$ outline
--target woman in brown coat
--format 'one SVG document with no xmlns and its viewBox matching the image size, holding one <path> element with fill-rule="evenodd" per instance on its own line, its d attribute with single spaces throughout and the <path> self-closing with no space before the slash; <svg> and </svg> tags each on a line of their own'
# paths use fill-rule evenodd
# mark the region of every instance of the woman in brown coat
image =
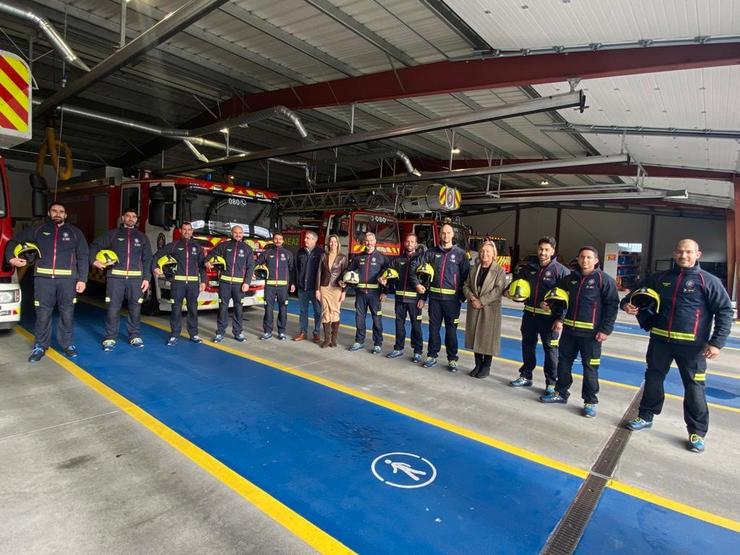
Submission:
<svg viewBox="0 0 740 555">
<path fill-rule="evenodd" d="M 327 251 L 323 254 L 319 265 L 316 283 L 316 297 L 321 303 L 321 314 L 324 333 L 324 338 L 320 348 L 336 347 L 337 338 L 340 320 L 340 307 L 345 298 L 345 290 L 339 284 L 348 266 L 348 258 L 341 252 L 339 239 L 338 235 L 330 235 Z"/>
<path fill-rule="evenodd" d="M 495 245 L 491 242 L 486 242 L 480 247 L 478 262 L 470 272 L 468 278 L 463 286 L 463 292 L 468 302 L 466 317 L 465 347 L 474 351 L 476 365 L 469 375 L 476 378 L 484 378 L 489 375 L 492 357 L 500 353 L 501 319 L 501 300 L 505 287 L 506 271 L 496 263 L 497 254 Z"/>
</svg>

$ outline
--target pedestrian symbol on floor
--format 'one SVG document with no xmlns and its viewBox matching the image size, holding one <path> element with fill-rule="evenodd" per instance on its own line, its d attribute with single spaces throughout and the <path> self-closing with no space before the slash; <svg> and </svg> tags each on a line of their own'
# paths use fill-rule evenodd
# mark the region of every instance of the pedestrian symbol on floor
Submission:
<svg viewBox="0 0 740 555">
<path fill-rule="evenodd" d="M 436 469 L 430 461 L 416 454 L 401 452 L 391 452 L 376 457 L 372 463 L 371 468 L 375 477 L 382 482 L 390 486 L 401 488 L 418 488 L 426 486 L 433 482 L 436 477 Z"/>
</svg>

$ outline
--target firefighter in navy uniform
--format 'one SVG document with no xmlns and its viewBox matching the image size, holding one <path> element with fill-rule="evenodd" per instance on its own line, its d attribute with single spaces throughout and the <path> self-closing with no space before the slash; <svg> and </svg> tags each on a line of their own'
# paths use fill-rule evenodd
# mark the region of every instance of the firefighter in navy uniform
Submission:
<svg viewBox="0 0 740 555">
<path fill-rule="evenodd" d="M 405 346 L 406 330 L 406 319 L 407 315 L 411 322 L 411 345 L 413 349 L 412 362 L 421 362 L 423 350 L 422 319 L 421 311 L 424 305 L 424 300 L 419 297 L 424 290 L 420 283 L 416 273 L 421 261 L 421 254 L 417 252 L 417 235 L 408 233 L 404 241 L 405 252 L 392 261 L 389 267 L 379 280 L 384 287 L 389 283 L 395 286 L 395 343 L 392 351 L 385 356 L 392 359 L 401 357 Z M 385 275 L 390 271 L 392 275 Z"/>
<path fill-rule="evenodd" d="M 286 335 L 288 294 L 295 292 L 295 264 L 292 252 L 283 246 L 284 238 L 281 233 L 274 233 L 273 238 L 273 244 L 262 252 L 258 258 L 257 264 L 267 266 L 268 276 L 264 292 L 265 303 L 265 312 L 263 320 L 263 334 L 259 339 L 268 340 L 272 338 L 274 315 L 274 308 L 276 301 L 278 305 L 278 339 L 282 341 L 287 339 Z"/>
<path fill-rule="evenodd" d="M 141 306 L 144 296 L 150 285 L 151 275 L 152 253 L 149 238 L 135 227 L 139 218 L 135 210 L 124 210 L 121 226 L 105 233 L 94 240 L 91 246 L 92 265 L 97 268 L 106 272 L 106 298 L 107 308 L 105 334 L 102 344 L 104 351 L 111 351 L 115 346 L 119 331 L 120 310 L 125 300 L 128 308 L 127 327 L 129 342 L 133 347 L 143 347 L 144 343 L 140 335 L 140 322 Z M 106 251 L 114 252 L 116 260 L 115 264 L 106 262 Z"/>
<path fill-rule="evenodd" d="M 633 431 L 651 428 L 654 415 L 661 414 L 664 398 L 663 383 L 673 360 L 677 364 L 684 387 L 684 417 L 689 436 L 688 449 L 699 453 L 705 450 L 704 438 L 708 430 L 709 417 L 705 391 L 707 359 L 716 360 L 730 333 L 733 317 L 731 300 L 719 279 L 700 268 L 698 260 L 702 254 L 695 240 L 685 239 L 678 242 L 673 253 L 674 265 L 671 270 L 651 275 L 622 300 L 622 308 L 630 314 L 647 317 L 641 319 L 641 325 L 650 329 L 650 339 L 646 356 L 647 364 L 645 383 L 638 416 L 627 424 L 627 428 Z M 658 297 L 658 302 L 650 303 L 640 302 L 638 295 L 644 298 Z"/>
<path fill-rule="evenodd" d="M 511 293 L 507 295 L 511 298 L 515 291 L 519 280 L 526 280 L 530 293 L 524 302 L 524 309 L 520 329 L 522 337 L 521 347 L 522 351 L 522 365 L 519 370 L 519 377 L 510 382 L 511 387 L 531 387 L 533 383 L 533 371 L 537 365 L 536 352 L 538 338 L 542 341 L 544 352 L 545 393 L 553 392 L 557 378 L 558 350 L 559 339 L 553 337 L 552 327 L 554 319 L 549 309 L 543 306 L 544 297 L 558 282 L 569 274 L 570 270 L 558 262 L 555 256 L 556 240 L 552 237 L 546 236 L 538 239 L 537 260 L 531 260 L 517 272 L 511 287 Z"/>
<path fill-rule="evenodd" d="M 232 332 L 235 340 L 242 342 L 246 340 L 242 326 L 242 300 L 249 287 L 252 279 L 255 263 L 253 249 L 243 241 L 244 232 L 242 226 L 234 225 L 231 229 L 231 239 L 219 243 L 209 254 L 206 261 L 206 268 L 211 269 L 219 262 L 221 266 L 219 274 L 219 307 L 217 321 L 217 330 L 213 340 L 216 344 L 223 341 L 228 321 L 228 311 L 229 301 L 233 303 L 232 324 Z"/>
<path fill-rule="evenodd" d="M 200 292 L 205 290 L 206 282 L 204 263 L 205 258 L 203 248 L 197 241 L 192 239 L 193 227 L 189 222 L 184 222 L 180 228 L 181 238 L 165 245 L 153 256 L 153 274 L 158 277 L 164 274 L 162 267 L 162 259 L 173 258 L 177 265 L 172 276 L 166 276 L 171 285 L 172 311 L 170 315 L 171 334 L 167 342 L 167 346 L 173 346 L 177 343 L 182 327 L 182 304 L 185 299 L 187 306 L 186 325 L 191 341 L 195 343 L 203 343 L 198 333 L 198 297 Z"/>
<path fill-rule="evenodd" d="M 389 265 L 389 261 L 383 254 L 376 250 L 376 237 L 374 233 L 367 232 L 364 239 L 365 251 L 354 256 L 348 267 L 348 271 L 356 271 L 359 275 L 359 282 L 355 288 L 355 300 L 356 328 L 355 341 L 348 350 L 354 352 L 363 348 L 366 334 L 366 314 L 369 308 L 372 318 L 373 326 L 372 330 L 373 346 L 371 354 L 380 354 L 383 338 L 382 311 L 382 303 L 385 297 L 385 287 L 379 283 L 378 279 Z"/>
<path fill-rule="evenodd" d="M 55 202 L 49 206 L 48 214 L 50 221 L 21 231 L 15 238 L 10 240 L 6 248 L 5 258 L 13 266 L 17 268 L 26 266 L 28 262 L 21 254 L 22 248 L 17 248 L 25 243 L 33 243 L 37 247 L 38 257 L 35 262 L 34 279 L 34 304 L 36 308 L 36 319 L 34 331 L 35 341 L 28 362 L 35 362 L 41 359 L 51 343 L 51 328 L 53 312 L 55 305 L 59 312 L 59 321 L 57 325 L 57 340 L 65 354 L 71 358 L 77 356 L 77 351 L 74 345 L 73 334 L 74 306 L 76 302 L 76 295 L 84 292 L 88 275 L 89 259 L 88 245 L 82 233 L 77 227 L 66 223 L 67 214 L 63 204 Z"/>
<path fill-rule="evenodd" d="M 429 263 L 434 269 L 434 276 L 428 291 L 424 293 L 428 295 L 429 333 L 427 356 L 422 367 L 429 368 L 434 366 L 441 347 L 441 326 L 443 321 L 445 326 L 445 344 L 449 372 L 457 372 L 458 348 L 457 330 L 461 308 L 461 304 L 464 299 L 462 289 L 470 270 L 469 261 L 464 250 L 452 243 L 454 231 L 450 224 L 444 224 L 440 229 L 440 245 L 430 249 L 425 254 L 421 263 Z"/>
<path fill-rule="evenodd" d="M 594 247 L 584 246 L 579 251 L 578 258 L 579 268 L 558 283 L 556 287 L 566 293 L 568 310 L 564 311 L 554 308 L 556 318 L 553 324 L 553 332 L 560 333 L 559 356 L 555 389 L 539 398 L 544 403 L 567 403 L 572 382 L 572 366 L 576 356 L 580 354 L 583 370 L 582 396 L 584 403 L 582 415 L 593 419 L 597 413 L 599 385 L 598 378 L 602 344 L 612 332 L 619 308 L 619 300 L 616 283 L 613 278 L 598 268 L 598 253 Z"/>
</svg>

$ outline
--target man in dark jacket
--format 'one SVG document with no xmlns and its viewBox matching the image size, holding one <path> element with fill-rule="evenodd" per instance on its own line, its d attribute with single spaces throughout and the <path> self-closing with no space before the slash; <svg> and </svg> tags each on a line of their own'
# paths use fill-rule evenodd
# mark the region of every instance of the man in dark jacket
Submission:
<svg viewBox="0 0 740 555">
<path fill-rule="evenodd" d="M 716 360 L 730 333 L 733 317 L 732 301 L 719 279 L 700 268 L 698 260 L 702 254 L 695 240 L 685 239 L 678 242 L 673 253 L 674 265 L 671 270 L 651 275 L 632 291 L 650 289 L 659 295 L 660 302 L 643 322 L 650 331 L 644 389 L 639 409 L 639 416 L 628 423 L 626 428 L 636 431 L 652 427 L 653 416 L 661 413 L 665 396 L 663 383 L 673 360 L 677 364 L 684 387 L 684 417 L 689 436 L 688 449 L 694 452 L 703 452 L 709 417 L 705 391 L 707 359 Z M 640 310 L 632 302 L 632 292 L 622 300 L 622 308 L 631 315 L 641 315 L 647 308 Z"/>
<path fill-rule="evenodd" d="M 559 344 L 559 357 L 555 390 L 540 397 L 542 403 L 567 403 L 572 382 L 572 366 L 576 356 L 580 353 L 583 369 L 582 397 L 584 402 L 583 415 L 592 418 L 596 416 L 597 410 L 599 385 L 598 376 L 602 344 L 612 332 L 619 307 L 619 300 L 616 283 L 613 278 L 598 268 L 598 252 L 593 246 L 583 246 L 579 251 L 578 258 L 579 268 L 556 285 L 568 293 L 568 305 L 566 314 L 557 313 L 553 328 L 554 332 L 561 333 Z"/>
<path fill-rule="evenodd" d="M 223 341 L 228 321 L 228 309 L 230 302 L 233 306 L 232 319 L 232 332 L 235 340 L 241 342 L 246 340 L 242 325 L 242 300 L 250 285 L 255 265 L 254 254 L 250 246 L 243 241 L 244 232 L 242 226 L 234 225 L 231 229 L 231 239 L 221 242 L 209 253 L 206 263 L 206 269 L 212 269 L 217 258 L 222 259 L 223 266 L 219 276 L 219 305 L 216 334 L 213 339 L 216 344 Z"/>
<path fill-rule="evenodd" d="M 299 306 L 299 332 L 292 341 L 301 341 L 305 339 L 308 333 L 308 313 L 309 303 L 313 308 L 314 320 L 313 339 L 315 343 L 320 343 L 321 305 L 316 296 L 316 281 L 319 267 L 323 253 L 323 249 L 317 246 L 318 235 L 312 231 L 306 231 L 304 238 L 304 245 L 298 252 L 296 256 L 296 267 L 297 287 Z"/>
<path fill-rule="evenodd" d="M 287 312 L 288 294 L 295 291 L 295 264 L 292 252 L 283 246 L 284 238 L 282 233 L 273 233 L 273 244 L 265 249 L 258 258 L 257 265 L 267 265 L 268 273 L 264 294 L 265 303 L 265 311 L 263 319 L 263 335 L 259 338 L 264 341 L 272 338 L 275 304 L 278 304 L 278 339 L 282 341 L 287 339 L 285 332 L 287 321 Z"/>
<path fill-rule="evenodd" d="M 6 248 L 5 258 L 12 266 L 19 268 L 27 265 L 27 260 L 17 255 L 15 250 L 26 242 L 34 243 L 38 248 L 39 256 L 35 263 L 34 277 L 34 304 L 36 308 L 36 319 L 34 331 L 35 341 L 28 362 L 36 362 L 43 357 L 51 342 L 51 327 L 53 311 L 56 305 L 59 312 L 59 321 L 57 325 L 57 340 L 65 354 L 71 358 L 77 357 L 77 352 L 73 339 L 74 306 L 76 302 L 76 295 L 84 292 L 88 275 L 89 261 L 89 251 L 87 242 L 78 228 L 66 222 L 67 214 L 63 204 L 55 202 L 49 206 L 48 215 L 50 221 L 23 230 L 15 238 L 10 240 Z"/>
<path fill-rule="evenodd" d="M 176 268 L 173 275 L 167 277 L 171 284 L 172 311 L 170 317 L 171 334 L 167 342 L 167 346 L 173 346 L 177 343 L 182 327 L 182 306 L 184 299 L 187 304 L 187 328 L 191 341 L 195 343 L 203 343 L 198 333 L 198 299 L 199 293 L 205 290 L 206 282 L 204 263 L 205 259 L 203 247 L 196 241 L 192 239 L 193 227 L 189 222 L 184 222 L 180 228 L 180 238 L 163 246 L 153 257 L 153 274 L 158 277 L 165 273 L 159 265 L 162 257 L 172 257 L 176 262 Z"/>
<path fill-rule="evenodd" d="M 555 256 L 556 240 L 552 237 L 546 236 L 539 239 L 536 260 L 531 260 L 518 271 L 514 279 L 523 279 L 527 281 L 531 291 L 530 296 L 525 302 L 520 331 L 522 336 L 521 346 L 523 363 L 519 370 L 520 376 L 509 383 L 513 387 L 531 387 L 533 383 L 533 371 L 536 366 L 536 351 L 538 336 L 542 343 L 544 352 L 544 369 L 546 388 L 545 393 L 553 392 L 557 377 L 558 347 L 559 339 L 553 337 L 552 327 L 554 318 L 549 309 L 542 304 L 545 294 L 571 272 L 556 260 Z"/>
<path fill-rule="evenodd" d="M 120 311 L 125 300 L 127 304 L 128 316 L 126 321 L 130 346 L 140 347 L 144 345 L 140 332 L 141 307 L 145 294 L 149 288 L 151 276 L 152 253 L 149 239 L 144 233 L 137 229 L 138 215 L 134 209 L 126 209 L 122 215 L 120 227 L 110 230 L 94 240 L 91 246 L 91 256 L 93 266 L 106 272 L 106 298 L 107 308 L 105 334 L 102 344 L 103 350 L 110 351 L 115 347 L 119 331 Z M 108 265 L 95 259 L 99 252 L 105 250 L 114 251 L 118 262 Z"/>
</svg>

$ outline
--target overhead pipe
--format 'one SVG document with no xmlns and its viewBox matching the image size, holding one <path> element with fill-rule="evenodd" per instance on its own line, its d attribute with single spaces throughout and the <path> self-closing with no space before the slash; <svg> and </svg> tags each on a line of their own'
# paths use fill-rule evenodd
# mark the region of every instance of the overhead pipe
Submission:
<svg viewBox="0 0 740 555">
<path fill-rule="evenodd" d="M 420 171 L 416 169 L 408 154 L 400 150 L 390 150 L 386 151 L 367 152 L 362 154 L 350 155 L 353 162 L 364 160 L 375 160 L 392 157 L 397 158 L 403 163 L 406 169 L 407 173 L 415 175 L 421 175 Z M 330 164 L 338 164 L 342 161 L 333 156 L 328 156 L 316 159 L 315 162 L 320 162 Z"/>
<path fill-rule="evenodd" d="M 57 32 L 52 25 L 47 19 L 36 14 L 26 7 L 21 7 L 7 0 L 0 0 L 0 12 L 4 12 L 19 18 L 25 19 L 32 22 L 45 35 L 52 45 L 64 58 L 69 63 L 87 72 L 91 71 L 89 67 L 80 59 Z"/>
<path fill-rule="evenodd" d="M 230 156 L 211 161 L 209 165 L 232 165 L 245 162 L 267 159 L 272 157 L 299 154 L 410 135 L 518 116 L 573 107 L 577 107 L 582 111 L 585 106 L 585 96 L 582 91 L 573 91 L 565 94 L 538 98 L 520 103 L 516 103 L 444 117 L 436 118 L 390 128 L 362 132 L 330 138 L 308 144 L 301 144 L 265 150 L 247 155 Z M 202 169 L 207 166 L 203 163 L 163 169 L 167 173 L 176 173 Z"/>
<path fill-rule="evenodd" d="M 190 130 L 188 133 L 193 136 L 200 136 L 218 132 L 225 128 L 228 129 L 235 127 L 245 127 L 252 123 L 280 116 L 286 119 L 295 127 L 302 139 L 306 139 L 310 140 L 310 136 L 298 114 L 285 106 L 279 105 L 267 109 L 241 115 L 237 117 L 231 118 Z"/>
<path fill-rule="evenodd" d="M 518 204 L 535 202 L 540 203 L 582 201 L 598 201 L 607 202 L 611 200 L 638 200 L 642 199 L 659 200 L 689 199 L 687 190 L 679 190 L 677 191 L 626 192 L 591 194 L 569 194 L 535 195 L 496 198 L 485 195 L 480 195 L 476 198 L 471 199 L 465 198 L 466 205 Z"/>
<path fill-rule="evenodd" d="M 549 131 L 572 132 L 583 134 L 604 134 L 627 135 L 657 136 L 674 137 L 705 138 L 719 139 L 740 140 L 740 131 L 734 130 L 698 129 L 674 128 L 644 127 L 638 126 L 616 126 L 571 124 L 567 123 L 559 125 L 539 125 L 538 127 Z"/>
</svg>

